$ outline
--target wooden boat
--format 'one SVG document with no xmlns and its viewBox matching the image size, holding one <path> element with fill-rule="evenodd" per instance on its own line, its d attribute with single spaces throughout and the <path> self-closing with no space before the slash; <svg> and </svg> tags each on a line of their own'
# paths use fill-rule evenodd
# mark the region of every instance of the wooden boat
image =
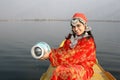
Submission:
<svg viewBox="0 0 120 80">
<path fill-rule="evenodd" d="M 116 80 L 116 79 L 111 73 L 106 71 L 102 68 L 98 62 L 97 60 L 97 62 L 93 67 L 94 73 L 91 79 L 92 80 Z M 56 68 L 51 65 L 47 68 L 49 69 L 44 73 L 40 79 L 41 80 L 50 80 L 50 78 L 54 69 Z M 63 41 L 60 46 L 61 47 L 64 43 L 64 41 Z"/>
</svg>

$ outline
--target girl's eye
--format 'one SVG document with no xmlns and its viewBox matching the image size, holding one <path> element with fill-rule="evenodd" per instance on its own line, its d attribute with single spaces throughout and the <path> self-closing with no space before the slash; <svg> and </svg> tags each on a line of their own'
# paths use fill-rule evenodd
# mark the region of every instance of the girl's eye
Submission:
<svg viewBox="0 0 120 80">
<path fill-rule="evenodd" d="M 75 26 L 72 26 L 72 28 L 75 28 Z"/>
<path fill-rule="evenodd" d="M 80 27 L 82 25 L 77 25 L 75 26 Z"/>
</svg>

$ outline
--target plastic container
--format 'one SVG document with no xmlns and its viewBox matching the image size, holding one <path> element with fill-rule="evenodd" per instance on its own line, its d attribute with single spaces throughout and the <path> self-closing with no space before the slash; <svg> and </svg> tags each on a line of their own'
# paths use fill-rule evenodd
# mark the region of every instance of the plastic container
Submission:
<svg viewBox="0 0 120 80">
<path fill-rule="evenodd" d="M 31 48 L 31 52 L 32 56 L 36 59 L 39 59 L 44 56 L 45 52 L 49 53 L 51 50 L 50 46 L 45 42 L 40 42 L 38 43 Z"/>
</svg>

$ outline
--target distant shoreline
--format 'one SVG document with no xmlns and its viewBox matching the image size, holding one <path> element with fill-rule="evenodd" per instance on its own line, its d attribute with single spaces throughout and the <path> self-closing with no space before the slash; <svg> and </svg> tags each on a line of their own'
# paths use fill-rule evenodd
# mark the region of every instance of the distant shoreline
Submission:
<svg viewBox="0 0 120 80">
<path fill-rule="evenodd" d="M 0 22 L 35 22 L 48 21 L 67 21 L 67 22 L 71 20 L 69 19 L 0 19 Z M 120 21 L 120 20 L 87 20 L 90 22 L 112 22 L 115 23 L 113 22 L 119 23 Z"/>
</svg>

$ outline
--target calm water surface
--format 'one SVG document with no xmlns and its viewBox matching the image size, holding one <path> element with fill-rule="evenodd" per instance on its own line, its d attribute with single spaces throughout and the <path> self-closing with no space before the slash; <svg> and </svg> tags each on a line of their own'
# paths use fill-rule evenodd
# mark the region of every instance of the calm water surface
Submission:
<svg viewBox="0 0 120 80">
<path fill-rule="evenodd" d="M 42 73 L 46 71 L 49 65 L 49 61 L 41 61 L 33 59 L 30 52 L 31 47 L 38 42 L 43 41 L 47 42 L 51 47 L 56 48 L 65 37 L 70 31 L 71 28 L 68 21 L 45 21 L 41 22 L 37 21 L 39 22 L 0 22 L 0 80 L 39 80 L 39 79 L 42 74 Z M 120 35 L 119 37 L 120 31 L 119 33 L 120 27 L 120 23 L 104 22 L 89 22 L 89 24 L 92 28 L 93 35 L 94 35 L 97 47 L 97 55 L 99 62 L 102 66 L 104 69 L 109 71 L 119 80 L 120 78 Z"/>
</svg>

